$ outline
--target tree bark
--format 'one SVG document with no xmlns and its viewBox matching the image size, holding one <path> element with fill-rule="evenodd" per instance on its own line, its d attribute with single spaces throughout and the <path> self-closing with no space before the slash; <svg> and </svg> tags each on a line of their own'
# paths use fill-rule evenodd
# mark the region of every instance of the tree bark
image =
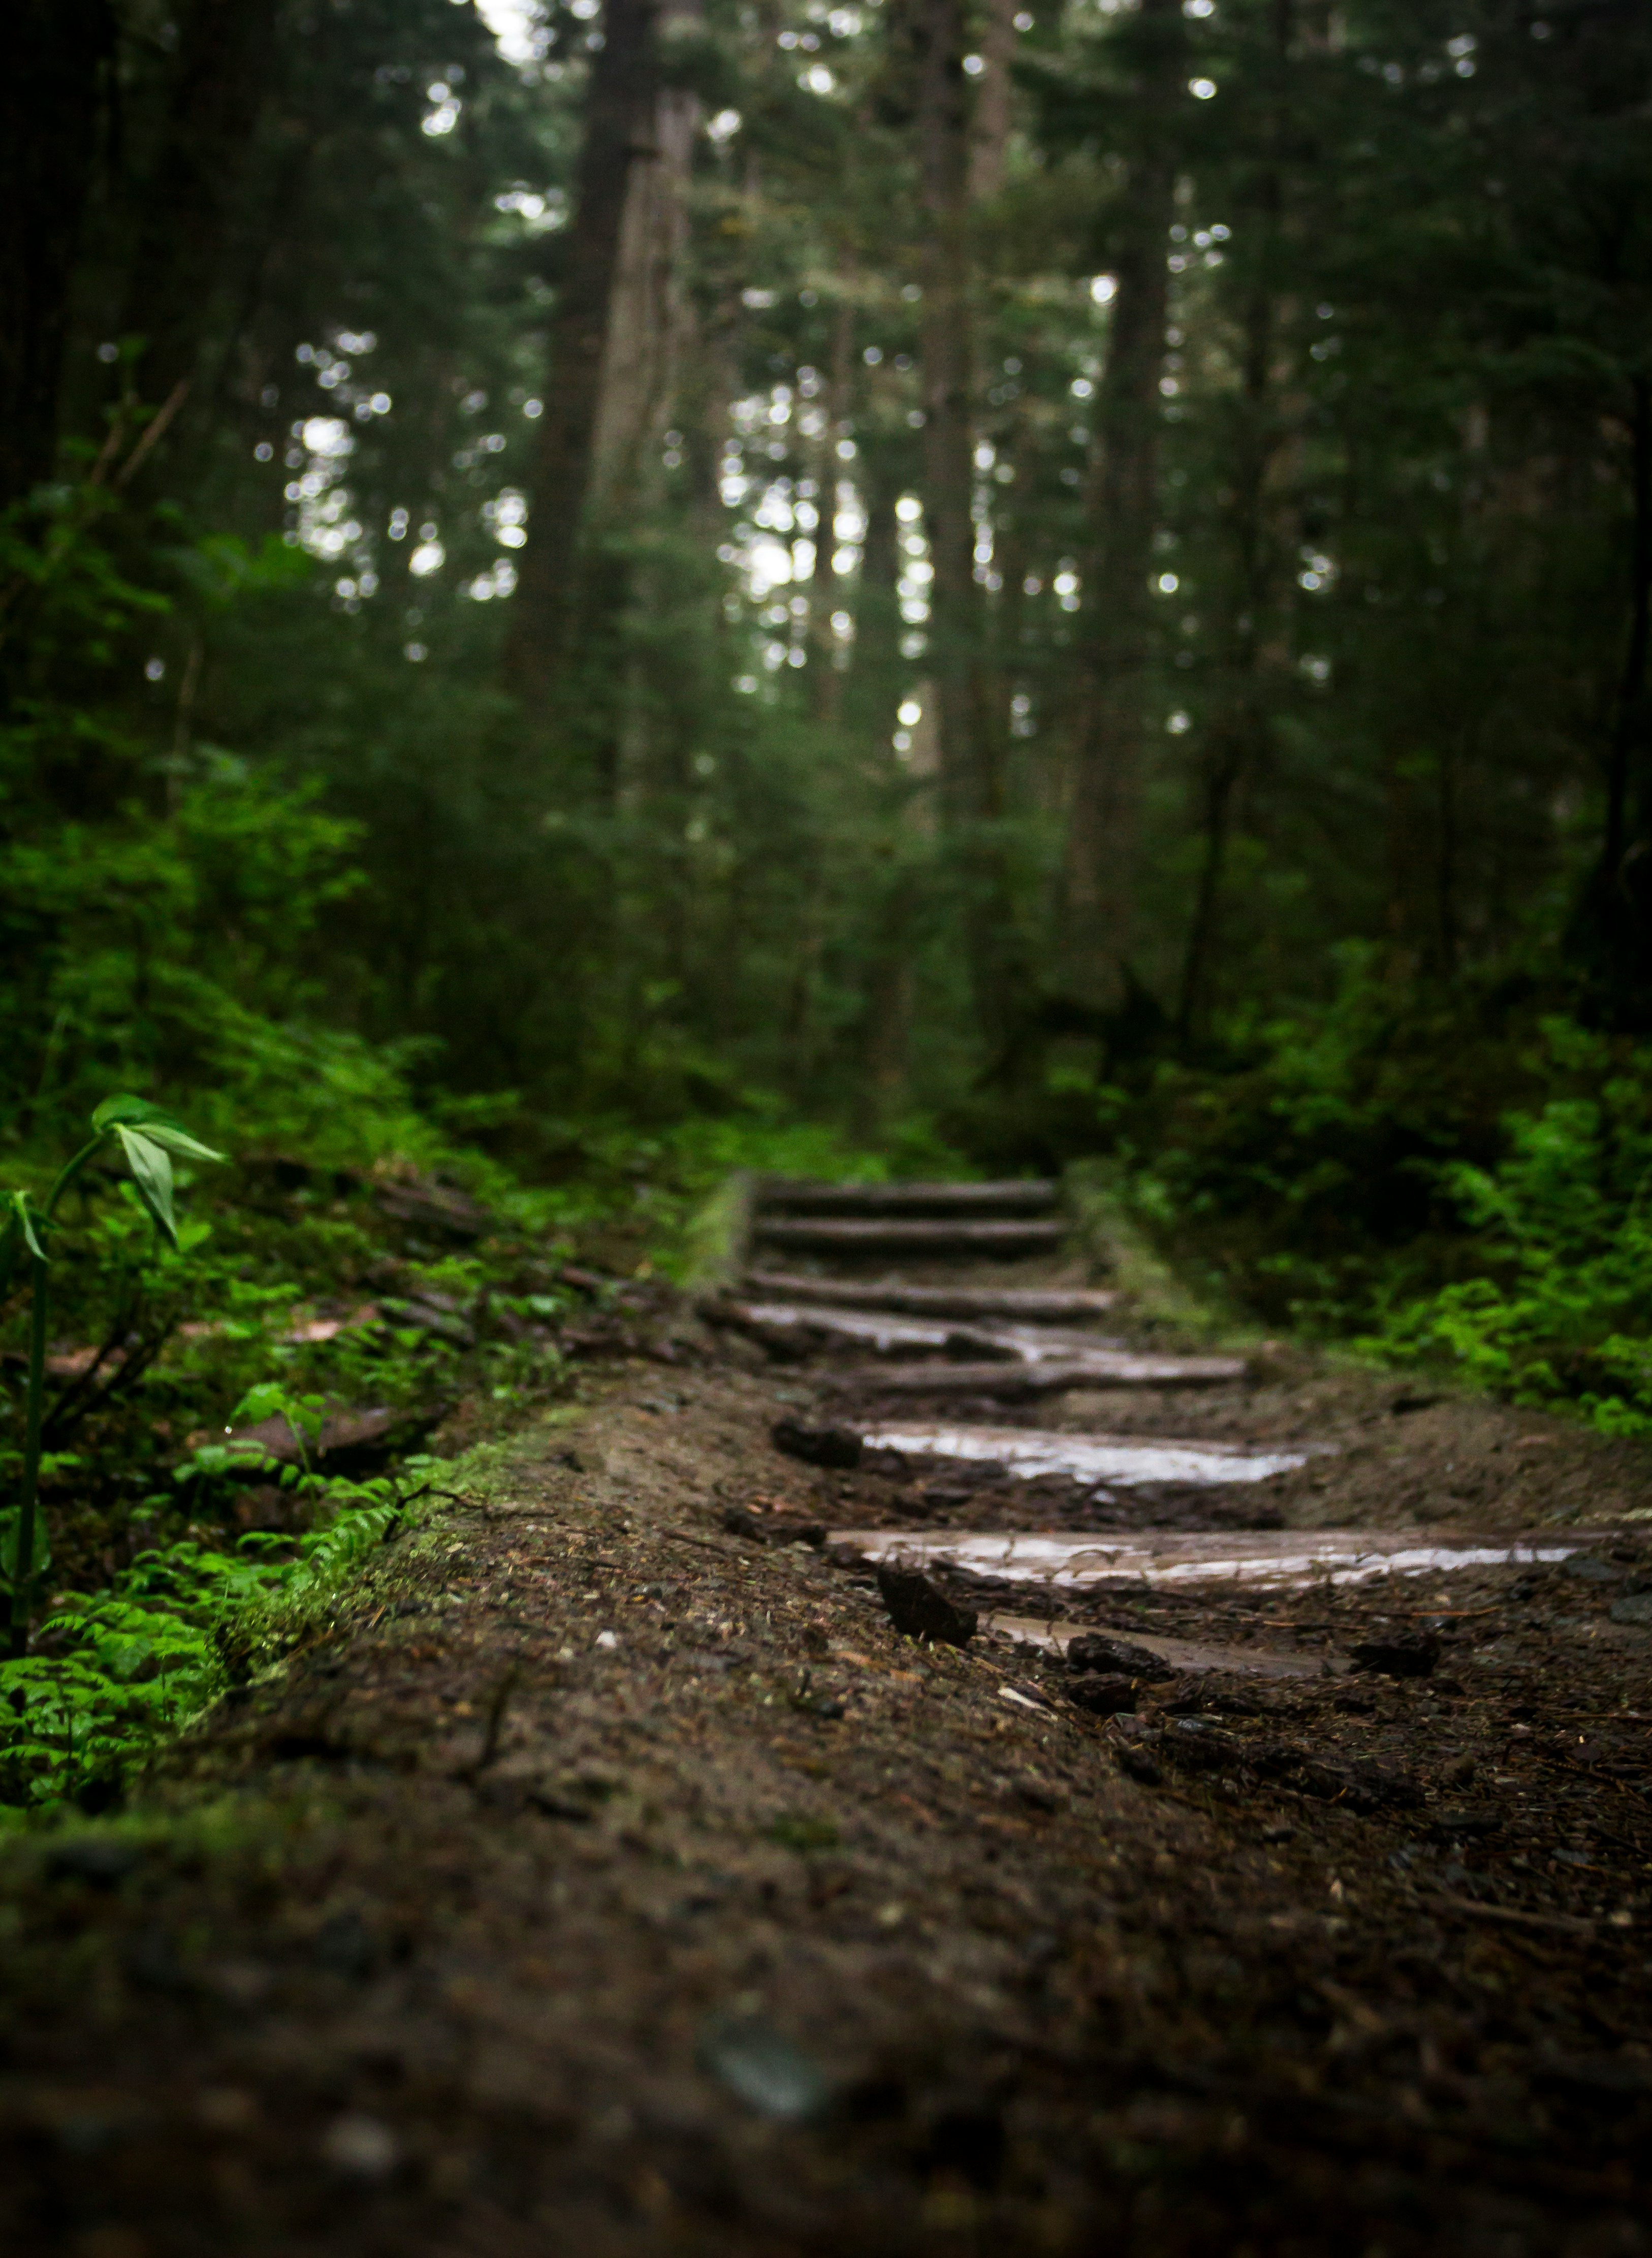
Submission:
<svg viewBox="0 0 1652 2258">
<path fill-rule="evenodd" d="M 861 497 L 867 521 L 856 593 L 852 662 L 846 681 L 845 709 L 851 729 L 886 749 L 894 727 L 900 684 L 897 521 L 894 512 L 901 484 L 876 445 L 863 445 L 857 467 Z"/>
<path fill-rule="evenodd" d="M 972 373 L 972 330 L 965 231 L 968 203 L 968 125 L 963 69 L 964 31 L 961 0 L 926 0 L 919 25 L 922 43 L 918 126 L 922 205 L 925 222 L 922 359 L 925 519 L 932 566 L 930 644 L 938 700 L 944 803 L 955 823 L 981 814 L 975 733 L 977 687 L 974 679 L 981 605 L 974 577 Z"/>
<path fill-rule="evenodd" d="M 972 201 L 985 201 L 997 195 L 1003 187 L 1010 117 L 1010 63 L 1016 38 L 1013 18 L 1021 0 L 986 0 L 979 51 L 983 67 L 977 79 L 968 174 L 968 192 Z"/>
<path fill-rule="evenodd" d="M 841 720 L 846 675 L 832 618 L 838 605 L 839 584 L 833 560 L 838 546 L 835 536 L 839 478 L 838 442 L 848 435 L 855 308 L 846 295 L 834 311 L 825 400 L 826 428 L 818 454 L 819 465 L 814 564 L 809 592 L 809 685 L 812 711 L 816 719 L 833 724 Z"/>
<path fill-rule="evenodd" d="M 1606 813 L 1601 859 L 1607 886 L 1620 889 L 1628 842 L 1629 807 L 1635 754 L 1642 749 L 1648 733 L 1648 638 L 1652 636 L 1652 381 L 1643 375 L 1632 380 L 1631 470 L 1630 619 L 1608 767 Z"/>
<path fill-rule="evenodd" d="M 670 416 L 689 317 L 681 280 L 689 227 L 685 197 L 702 107 L 698 96 L 677 88 L 662 88 L 656 96 L 652 138 L 633 147 L 599 377 L 588 511 L 593 518 L 617 515 L 638 496 L 646 483 L 650 451 L 657 449 Z"/>
<path fill-rule="evenodd" d="M 1110 1008 L 1121 1002 L 1133 931 L 1151 649 L 1150 579 L 1158 508 L 1161 380 L 1167 306 L 1167 238 L 1173 211 L 1175 164 L 1165 129 L 1180 89 L 1179 0 L 1141 0 L 1139 30 L 1147 35 L 1139 69 L 1143 144 L 1129 167 L 1124 221 L 1113 261 L 1116 287 L 1096 423 L 1099 459 L 1095 506 L 1095 536 L 1086 593 L 1088 648 L 1075 749 L 1075 779 L 1067 855 L 1062 954 L 1069 988 L 1086 1005 Z"/>
<path fill-rule="evenodd" d="M 920 68 L 918 118 L 922 204 L 926 224 L 922 339 L 925 518 L 932 570 L 929 647 L 936 702 L 943 819 L 955 845 L 964 891 L 965 934 L 976 1018 L 993 1059 L 1006 1053 L 1022 974 L 1010 887 L 1000 831 L 1003 812 L 980 586 L 975 578 L 974 379 L 974 351 L 968 232 L 971 146 L 963 58 L 966 42 L 961 0 L 927 0 L 919 21 Z"/>
<path fill-rule="evenodd" d="M 14 0 L 8 25 L 7 67 L 0 82 L 0 509 L 18 500 L 53 471 L 58 430 L 59 398 L 70 290 L 83 209 L 95 162 L 103 72 L 111 52 L 114 25 L 105 0 Z"/>
<path fill-rule="evenodd" d="M 223 326 L 215 322 L 259 118 L 275 78 L 277 0 L 196 0 L 184 19 L 160 151 L 143 195 L 143 213 L 127 282 L 120 324 L 122 334 L 145 339 L 135 378 L 142 396 L 152 404 L 164 401 L 181 383 L 194 392 L 203 346 Z"/>
<path fill-rule="evenodd" d="M 1652 1023 L 1652 699 L 1647 673 L 1652 655 L 1652 380 L 1639 373 L 1630 379 L 1628 622 L 1606 766 L 1606 803 L 1599 856 L 1569 927 L 1565 947 L 1596 991 L 1596 1007 L 1610 1023 L 1627 1032 L 1644 1032 Z"/>
<path fill-rule="evenodd" d="M 557 304 L 550 330 L 548 378 L 531 477 L 528 529 L 503 659 L 506 684 L 530 707 L 530 719 L 544 719 L 568 655 L 576 607 L 576 582 L 581 541 L 593 482 L 611 318 L 618 291 L 631 179 L 639 161 L 653 161 L 659 95 L 658 0 L 608 0 L 603 16 L 603 45 L 593 59 L 582 150 Z"/>
<path fill-rule="evenodd" d="M 1283 200 L 1281 155 L 1287 128 L 1287 75 L 1294 32 L 1295 0 L 1273 0 L 1274 87 L 1271 114 L 1263 128 L 1269 149 L 1245 232 L 1254 239 L 1243 323 L 1242 385 L 1232 436 L 1233 497 L 1225 515 L 1230 578 L 1222 631 L 1223 681 L 1204 747 L 1202 765 L 1202 855 L 1180 985 L 1175 1028 L 1184 1045 L 1206 1031 L 1211 1006 L 1221 893 L 1235 798 L 1262 755 L 1269 734 L 1260 679 L 1276 572 L 1266 522 L 1266 486 L 1280 436 L 1273 389 L 1277 273 Z"/>
</svg>

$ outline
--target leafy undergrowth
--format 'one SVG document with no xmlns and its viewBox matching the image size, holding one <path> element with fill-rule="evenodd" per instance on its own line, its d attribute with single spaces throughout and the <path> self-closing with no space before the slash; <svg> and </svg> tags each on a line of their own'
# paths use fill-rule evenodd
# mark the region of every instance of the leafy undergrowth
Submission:
<svg viewBox="0 0 1652 2258">
<path fill-rule="evenodd" d="M 228 1550 L 214 1550 L 192 1538 L 143 1553 L 101 1594 L 62 1594 L 27 1655 L 0 1663 L 0 1701 L 11 1714 L 0 1730 L 0 1822 L 72 1800 L 91 1811 L 114 1801 L 132 1769 L 222 1690 L 259 1622 L 315 1601 L 383 1541 L 401 1515 L 404 1502 L 393 1484 L 360 1485 L 362 1502 L 338 1506 L 329 1526 L 299 1538 L 284 1559 L 271 1557 L 280 1540 L 247 1533 Z"/>
<path fill-rule="evenodd" d="M 1233 1071 L 1164 1067 L 1146 1094 L 1103 1094 L 1117 1148 L 1117 1182 L 1132 1213 L 1200 1293 L 1244 1314 L 1398 1364 L 1431 1368 L 1523 1404 L 1571 1410 L 1607 1434 L 1652 1434 L 1652 1049 L 1491 998 L 1476 1012 L 1425 1005 L 1386 987 L 1358 960 L 1336 1005 L 1317 1019 L 1270 1027 Z"/>
<path fill-rule="evenodd" d="M 1602 1432 L 1652 1436 L 1652 1052 L 1638 1050 L 1614 1060 L 1608 1045 L 1558 1022 L 1546 1030 L 1556 1065 L 1594 1080 L 1589 1095 L 1555 1096 L 1536 1111 L 1513 1112 L 1505 1119 L 1506 1151 L 1490 1168 L 1457 1161 L 1441 1168 L 1440 1182 L 1475 1233 L 1485 1274 L 1395 1303 L 1361 1346 L 1391 1360 L 1452 1366 L 1469 1380 L 1526 1405 L 1571 1403 Z"/>
<path fill-rule="evenodd" d="M 52 1248 L 53 1325 L 40 1497 L 52 1556 L 31 1652 L 0 1665 L 0 1814 L 105 1807 L 152 1749 L 215 1698 L 275 1612 L 300 1611 L 376 1545 L 447 1460 L 542 1410 L 566 1393 L 582 1360 L 671 1349 L 647 1335 L 653 1279 L 684 1275 L 696 1261 L 694 1217 L 715 1185 L 742 1166 L 833 1176 L 888 1174 L 892 1161 L 755 1102 L 733 1115 L 646 1134 L 612 1120 L 555 1126 L 556 1182 L 535 1183 L 412 1108 L 391 1067 L 346 1044 L 325 1133 L 315 1119 L 313 1090 L 256 1143 L 198 1099 L 191 1110 L 238 1158 L 226 1168 L 178 1169 L 178 1246 L 159 1242 L 131 1181 L 95 1175 L 85 1198 L 65 1200 Z M 23 1457 L 25 1309 L 20 1295 L 0 1313 L 0 1497 L 15 1498 Z M 914 1140 L 926 1164 L 957 1170 L 957 1158 Z M 485 1108 L 451 1109 L 471 1129 Z"/>
</svg>

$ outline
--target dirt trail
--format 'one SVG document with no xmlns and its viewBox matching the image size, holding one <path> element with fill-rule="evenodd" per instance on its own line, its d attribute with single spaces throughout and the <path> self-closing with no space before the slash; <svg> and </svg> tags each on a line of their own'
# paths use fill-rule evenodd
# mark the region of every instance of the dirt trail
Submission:
<svg viewBox="0 0 1652 2258">
<path fill-rule="evenodd" d="M 1652 1812 L 1647 1800 L 1652 1485 L 1645 1451 L 1275 1352 L 1244 1379 L 925 1398 L 911 1376 L 933 1346 L 897 1341 L 899 1392 L 840 1374 L 866 1347 L 655 1297 L 646 1353 L 583 1382 L 581 1411 L 534 1428 L 433 1530 L 391 1546 L 332 1630 L 216 1708 L 153 1784 L 170 1827 L 25 1847 L 5 1871 L 0 2247 L 95 2258 L 810 2253 L 1455 2254 L 1611 2258 L 1650 2251 Z M 1350 1529 L 1434 1544 L 1521 1532 L 1567 1559 L 1287 1585 L 973 1577 L 932 1561 L 952 1597 L 995 1618 L 961 1650 L 897 1637 L 864 1554 L 872 1531 L 895 1542 L 1017 1530 L 1272 1545 Z M 1301 1462 L 1253 1480 L 1095 1479 L 880 1447 L 897 1422 L 1266 1448 Z M 932 1239 L 902 1276 L 944 1296 L 1097 1285 L 1076 1254 L 945 1262 Z M 840 1294 L 880 1254 L 796 1236 L 810 1203 L 785 1196 L 787 1268 L 837 1259 Z M 853 1466 L 813 1466 L 774 1446 L 777 1421 L 796 1451 L 823 1426 L 875 1439 Z M 1127 1307 L 1094 1312 L 1095 1331 L 1163 1357 Z M 1351 1666 L 1371 1644 L 1431 1672 L 1406 1678 Z M 1078 1670 L 1060 1651 L 1073 1634 L 1125 1642 Z M 968 1232 L 991 1204 L 926 1216 Z M 1024 1187 L 1009 1214 L 1045 1218 Z"/>
</svg>

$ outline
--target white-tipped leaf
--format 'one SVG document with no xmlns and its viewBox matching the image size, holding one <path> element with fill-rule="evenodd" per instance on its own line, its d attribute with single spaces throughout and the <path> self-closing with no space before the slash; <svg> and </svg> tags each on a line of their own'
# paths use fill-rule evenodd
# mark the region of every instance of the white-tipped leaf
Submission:
<svg viewBox="0 0 1652 2258">
<path fill-rule="evenodd" d="M 117 1122 L 113 1127 L 126 1155 L 138 1193 L 156 1224 L 174 1246 L 178 1243 L 174 1203 L 174 1178 L 169 1154 L 149 1132 Z"/>
<path fill-rule="evenodd" d="M 126 1093 L 109 1097 L 95 1110 L 91 1118 L 93 1127 L 99 1132 L 134 1130 L 170 1152 L 182 1156 L 219 1161 L 226 1157 L 204 1145 L 189 1134 L 171 1113 L 149 1101 Z"/>
<path fill-rule="evenodd" d="M 141 1134 L 172 1153 L 185 1157 L 221 1162 L 226 1156 L 205 1146 L 171 1121 L 150 1120 L 142 1125 Z"/>
</svg>

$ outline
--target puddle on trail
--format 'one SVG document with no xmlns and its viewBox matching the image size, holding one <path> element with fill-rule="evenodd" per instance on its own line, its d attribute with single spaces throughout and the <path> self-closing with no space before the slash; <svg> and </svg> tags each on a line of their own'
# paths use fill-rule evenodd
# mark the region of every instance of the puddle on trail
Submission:
<svg viewBox="0 0 1652 2258">
<path fill-rule="evenodd" d="M 1314 1583 L 1353 1584 L 1386 1574 L 1414 1576 L 1478 1567 L 1556 1563 L 1581 1548 L 1578 1544 L 1520 1539 L 1424 1544 L 1404 1534 L 1277 1530 L 1232 1534 L 1131 1532 L 1113 1536 L 1009 1533 L 916 1534 L 909 1530 L 834 1531 L 830 1544 L 870 1561 L 892 1560 L 919 1566 L 932 1562 L 1005 1580 L 1072 1587 L 1125 1580 L 1151 1587 L 1221 1582 L 1261 1588 L 1288 1588 Z"/>
<path fill-rule="evenodd" d="M 1055 1431 L 982 1426 L 925 1425 L 916 1423 L 880 1427 L 861 1432 L 862 1447 L 932 1459 L 998 1464 L 1022 1480 L 1052 1473 L 1123 1488 L 1172 1482 L 1200 1486 L 1254 1482 L 1299 1468 L 1312 1457 L 1331 1453 L 1335 1446 L 1304 1443 L 1267 1450 L 1217 1442 L 1167 1441 L 1139 1442 L 1123 1438 L 1069 1435 Z"/>
</svg>

